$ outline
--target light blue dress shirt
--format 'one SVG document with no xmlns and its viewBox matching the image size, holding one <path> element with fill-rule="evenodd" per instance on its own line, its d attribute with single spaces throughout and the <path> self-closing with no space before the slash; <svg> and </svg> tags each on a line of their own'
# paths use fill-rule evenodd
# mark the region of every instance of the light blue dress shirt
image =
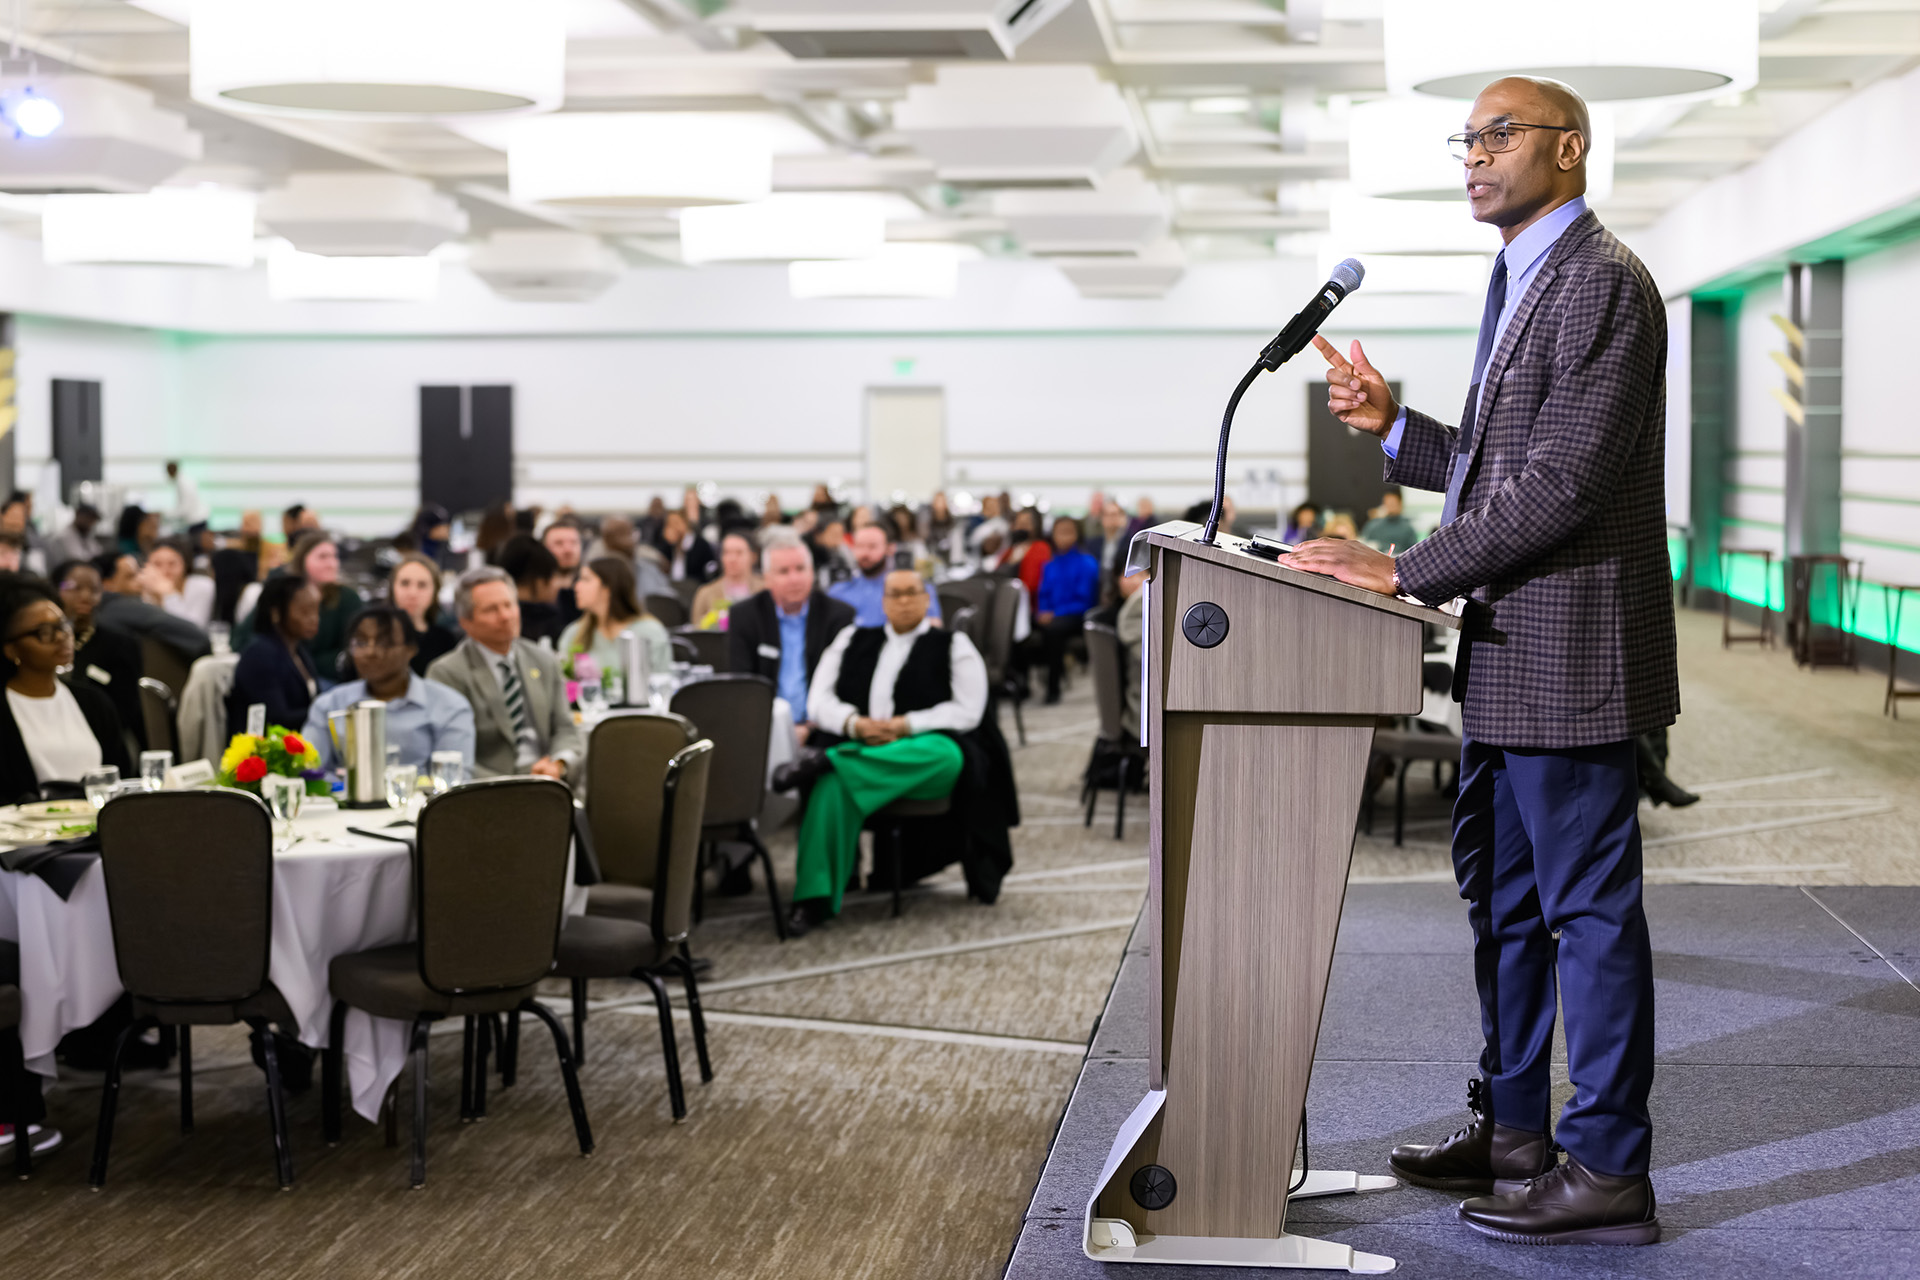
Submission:
<svg viewBox="0 0 1920 1280">
<path fill-rule="evenodd" d="M 453 688 L 411 674 L 406 694 L 386 702 L 387 743 L 400 746 L 400 763 L 426 768 L 434 751 L 458 750 L 470 770 L 475 760 L 475 723 L 472 708 L 466 698 Z M 320 753 L 320 769 L 332 769 L 337 765 L 327 719 L 328 712 L 343 710 L 370 697 L 365 680 L 355 680 L 340 685 L 315 698 L 302 734 Z"/>
<path fill-rule="evenodd" d="M 1504 262 L 1508 277 L 1506 300 L 1496 324 L 1490 351 L 1497 351 L 1504 332 L 1517 307 L 1538 274 L 1550 250 L 1567 228 L 1588 209 L 1584 196 L 1576 198 L 1550 212 L 1518 235 L 1504 249 Z M 1381 445 L 1388 457 L 1396 457 L 1407 421 L 1407 409 L 1402 406 L 1391 431 Z M 1463 431 L 1469 424 L 1461 424 Z"/>
<path fill-rule="evenodd" d="M 789 704 L 797 722 L 805 720 L 808 692 L 806 660 L 806 628 L 810 605 L 810 599 L 797 614 L 788 614 L 776 606 L 780 635 L 780 659 L 776 693 Z"/>
<path fill-rule="evenodd" d="M 855 622 L 857 626 L 872 627 L 884 625 L 886 621 L 883 603 L 885 579 L 890 569 L 873 576 L 859 574 L 847 580 L 833 584 L 827 588 L 828 595 L 853 607 L 856 615 Z M 941 617 L 937 594 L 929 583 L 928 616 L 937 620 Z"/>
</svg>

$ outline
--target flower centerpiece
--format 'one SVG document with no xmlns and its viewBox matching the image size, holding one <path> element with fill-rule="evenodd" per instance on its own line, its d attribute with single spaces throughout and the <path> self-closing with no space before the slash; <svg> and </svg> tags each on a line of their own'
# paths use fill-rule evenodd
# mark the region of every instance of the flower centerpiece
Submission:
<svg viewBox="0 0 1920 1280">
<path fill-rule="evenodd" d="M 281 726 L 270 726 L 264 735 L 235 734 L 221 759 L 220 785 L 260 793 L 260 782 L 269 774 L 306 778 L 309 794 L 326 794 L 326 780 L 318 773 L 319 755 L 314 746 L 296 733 Z"/>
</svg>

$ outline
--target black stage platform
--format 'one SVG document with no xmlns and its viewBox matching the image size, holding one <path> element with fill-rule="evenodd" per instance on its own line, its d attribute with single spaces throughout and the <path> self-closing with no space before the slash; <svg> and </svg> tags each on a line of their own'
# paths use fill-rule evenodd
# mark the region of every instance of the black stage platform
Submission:
<svg viewBox="0 0 1920 1280">
<path fill-rule="evenodd" d="M 1648 886 L 1658 988 L 1654 1179 L 1665 1236 L 1649 1248 L 1524 1248 L 1484 1240 L 1454 1220 L 1455 1197 L 1417 1188 L 1294 1203 L 1288 1228 L 1396 1258 L 1402 1276 L 1920 1277 L 1920 988 L 1920 887 Z M 1437 1140 L 1468 1120 L 1464 1097 L 1480 1045 L 1464 908 L 1449 885 L 1353 885 L 1347 898 L 1308 1105 L 1312 1165 L 1384 1175 L 1395 1142 Z M 1118 1127 L 1145 1092 L 1147 939 L 1135 930 L 1006 1270 L 1010 1280 L 1099 1276 L 1183 1280 L 1314 1273 L 1094 1264 L 1080 1251 L 1084 1205 Z"/>
</svg>

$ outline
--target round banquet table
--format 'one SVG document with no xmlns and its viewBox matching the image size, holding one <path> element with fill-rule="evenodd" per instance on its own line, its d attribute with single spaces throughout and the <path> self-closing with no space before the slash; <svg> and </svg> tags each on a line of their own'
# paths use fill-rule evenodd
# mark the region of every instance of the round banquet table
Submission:
<svg viewBox="0 0 1920 1280">
<path fill-rule="evenodd" d="M 299 1026 L 283 1029 L 316 1050 L 326 1047 L 332 1000 L 328 988 L 328 966 L 335 956 L 411 940 L 414 935 L 410 849 L 406 844 L 354 834 L 349 827 L 381 831 L 397 816 L 390 810 L 337 810 L 332 807 L 304 812 L 294 823 L 295 841 L 274 854 L 273 920 L 269 976 L 287 1000 Z M 54 1052 L 62 1036 L 99 1018 L 121 995 L 104 880 L 96 864 L 84 872 L 65 901 L 35 874 L 0 871 L 0 938 L 19 942 L 23 1015 L 20 1031 L 28 1068 L 48 1078 L 57 1075 Z M 372 1016 L 350 1009 L 345 1024 L 345 1062 L 354 1110 L 375 1121 L 385 1096 L 407 1063 L 407 1023 Z M 567 913 L 584 913 L 587 890 L 574 884 L 569 857 Z M 399 827 L 394 834 L 411 836 L 411 827 Z M 0 825 L 12 811 L 0 808 Z"/>
</svg>

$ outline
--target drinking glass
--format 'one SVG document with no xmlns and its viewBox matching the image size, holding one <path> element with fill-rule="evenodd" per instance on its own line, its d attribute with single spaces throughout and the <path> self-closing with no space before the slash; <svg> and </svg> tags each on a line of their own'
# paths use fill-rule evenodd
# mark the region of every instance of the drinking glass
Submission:
<svg viewBox="0 0 1920 1280">
<path fill-rule="evenodd" d="M 582 713 L 589 718 L 597 718 L 606 711 L 605 693 L 601 681 L 597 678 L 589 680 L 582 680 L 579 684 L 579 702 Z"/>
<path fill-rule="evenodd" d="M 465 767 L 463 754 L 456 750 L 432 752 L 430 759 L 430 774 L 433 793 L 439 795 L 459 785 L 464 781 Z"/>
<path fill-rule="evenodd" d="M 625 690 L 622 675 L 616 671 L 610 671 L 603 677 L 602 684 L 605 700 L 612 706 L 620 706 L 625 704 Z"/>
<path fill-rule="evenodd" d="M 226 655 L 231 653 L 231 625 L 223 622 L 210 622 L 206 628 L 213 655 Z"/>
<path fill-rule="evenodd" d="M 141 778 L 147 791 L 158 791 L 164 789 L 166 784 L 166 774 L 173 764 L 173 753 L 169 750 L 146 750 L 140 754 L 140 768 Z"/>
<path fill-rule="evenodd" d="M 385 766 L 390 770 L 401 763 L 401 749 L 399 743 L 388 742 L 385 749 Z"/>
<path fill-rule="evenodd" d="M 396 763 L 388 765 L 384 773 L 389 807 L 399 809 L 405 807 L 414 790 L 419 773 L 414 766 Z"/>
<path fill-rule="evenodd" d="M 117 766 L 105 766 L 98 769 L 88 771 L 83 774 L 82 783 L 87 799 L 97 813 L 112 797 L 120 779 L 120 775 Z"/>
<path fill-rule="evenodd" d="M 298 777 L 289 777 L 281 775 L 269 775 L 265 780 L 270 807 L 275 817 L 288 824 L 290 834 L 292 821 L 298 816 L 305 793 L 305 779 Z"/>
</svg>

